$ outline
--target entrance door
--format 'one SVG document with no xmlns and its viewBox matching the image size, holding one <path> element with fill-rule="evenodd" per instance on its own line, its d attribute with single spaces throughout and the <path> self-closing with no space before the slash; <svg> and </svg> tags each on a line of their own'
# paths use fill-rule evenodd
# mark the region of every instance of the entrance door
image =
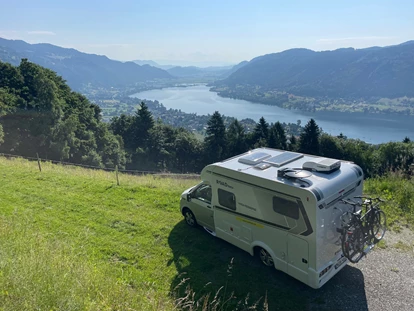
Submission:
<svg viewBox="0 0 414 311">
<path fill-rule="evenodd" d="M 298 279 L 307 284 L 308 282 L 308 265 L 309 267 L 308 260 L 309 260 L 308 253 L 308 242 L 294 235 L 288 234 L 288 274 Z"/>
</svg>

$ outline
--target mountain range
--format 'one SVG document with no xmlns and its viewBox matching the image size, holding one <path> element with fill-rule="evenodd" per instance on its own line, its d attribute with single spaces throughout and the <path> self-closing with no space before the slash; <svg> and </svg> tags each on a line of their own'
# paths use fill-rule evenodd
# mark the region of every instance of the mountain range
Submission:
<svg viewBox="0 0 414 311">
<path fill-rule="evenodd" d="M 173 78 L 169 73 L 162 69 L 146 65 L 141 66 L 133 62 L 123 62 L 112 60 L 105 56 L 92 54 L 83 53 L 74 49 L 64 48 L 48 44 L 30 44 L 20 40 L 7 40 L 0 37 L 0 60 L 17 66 L 22 58 L 26 58 L 30 61 L 50 69 L 56 72 L 64 78 L 72 88 L 78 90 L 89 84 L 99 87 L 112 87 L 129 85 L 150 80 L 163 79 L 169 79 Z"/>
<path fill-rule="evenodd" d="M 23 58 L 55 71 L 65 79 L 72 88 L 78 90 L 87 85 L 107 88 L 132 85 L 139 82 L 162 80 L 174 81 L 179 78 L 194 79 L 207 77 L 214 82 L 215 89 L 225 96 L 255 100 L 259 96 L 272 98 L 273 94 L 290 94 L 299 96 L 323 98 L 381 98 L 414 97 L 414 40 L 397 45 L 385 47 L 372 47 L 363 49 L 345 48 L 329 51 L 314 51 L 307 49 L 292 49 L 277 53 L 260 56 L 233 66 L 212 66 L 208 67 L 160 65 L 153 60 L 138 60 L 126 62 L 112 60 L 105 56 L 83 53 L 74 49 L 64 48 L 48 44 L 30 44 L 20 40 L 8 40 L 0 38 L 0 60 L 18 65 Z"/>
<path fill-rule="evenodd" d="M 262 92 L 285 92 L 296 95 L 318 97 L 344 97 L 349 98 L 380 97 L 393 98 L 406 96 L 414 98 L 414 41 L 409 41 L 398 45 L 385 47 L 373 47 L 364 49 L 344 48 L 331 51 L 324 51 L 318 52 L 307 49 L 292 49 L 277 53 L 269 54 L 257 57 L 236 70 L 225 79 L 215 83 L 217 87 L 225 87 L 234 91 L 245 88 L 258 89 Z"/>
<path fill-rule="evenodd" d="M 223 66 L 209 66 L 205 67 L 193 66 L 185 66 L 165 65 L 161 65 L 154 61 L 150 60 L 134 60 L 134 62 L 140 65 L 145 65 L 145 64 L 166 70 L 168 72 L 173 76 L 183 78 L 187 78 L 191 77 L 195 78 L 208 77 L 212 78 L 221 79 L 228 77 L 233 71 L 234 73 L 236 67 L 239 68 L 240 64 L 248 62 L 243 62 L 239 64 L 235 65 Z"/>
</svg>

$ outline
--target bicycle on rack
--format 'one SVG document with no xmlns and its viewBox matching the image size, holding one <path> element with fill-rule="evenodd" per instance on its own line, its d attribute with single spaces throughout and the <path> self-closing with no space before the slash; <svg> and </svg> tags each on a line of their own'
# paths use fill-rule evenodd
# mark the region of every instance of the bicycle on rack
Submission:
<svg viewBox="0 0 414 311">
<path fill-rule="evenodd" d="M 355 196 L 356 199 L 362 199 L 365 201 L 357 202 L 350 200 L 342 200 L 343 203 L 353 206 L 352 212 L 347 212 L 343 214 L 341 218 L 342 222 L 341 238 L 342 244 L 342 251 L 345 257 L 353 263 L 356 263 L 364 256 L 384 237 L 386 230 L 386 214 L 380 209 L 379 204 L 384 201 L 379 198 L 374 198 L 363 196 Z M 357 210 L 357 206 L 362 208 Z"/>
</svg>

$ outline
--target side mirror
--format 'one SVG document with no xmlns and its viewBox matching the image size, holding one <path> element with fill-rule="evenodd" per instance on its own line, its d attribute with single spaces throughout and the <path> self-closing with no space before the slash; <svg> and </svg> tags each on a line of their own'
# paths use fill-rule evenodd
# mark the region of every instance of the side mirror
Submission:
<svg viewBox="0 0 414 311">
<path fill-rule="evenodd" d="M 190 202 L 191 200 L 191 193 L 187 193 L 187 201 Z"/>
</svg>

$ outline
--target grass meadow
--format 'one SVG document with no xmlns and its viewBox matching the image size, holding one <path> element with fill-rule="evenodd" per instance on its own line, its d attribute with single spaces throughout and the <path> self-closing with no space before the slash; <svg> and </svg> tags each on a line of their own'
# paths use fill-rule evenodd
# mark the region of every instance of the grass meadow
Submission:
<svg viewBox="0 0 414 311">
<path fill-rule="evenodd" d="M 262 266 L 257 259 L 231 245 L 208 234 L 202 229 L 192 229 L 186 225 L 179 211 L 179 199 L 182 191 L 198 182 L 197 180 L 162 178 L 154 176 L 133 176 L 120 174 L 120 186 L 116 184 L 115 173 L 42 163 L 42 173 L 36 163 L 21 159 L 0 159 L 0 310 L 206 310 L 307 310 L 312 306 L 324 305 L 319 297 L 323 294 L 323 289 L 316 291 L 278 271 Z M 329 282 L 333 284 L 339 284 L 361 272 L 353 267 L 346 267 Z M 367 183 L 372 192 L 385 191 L 379 180 Z"/>
</svg>

